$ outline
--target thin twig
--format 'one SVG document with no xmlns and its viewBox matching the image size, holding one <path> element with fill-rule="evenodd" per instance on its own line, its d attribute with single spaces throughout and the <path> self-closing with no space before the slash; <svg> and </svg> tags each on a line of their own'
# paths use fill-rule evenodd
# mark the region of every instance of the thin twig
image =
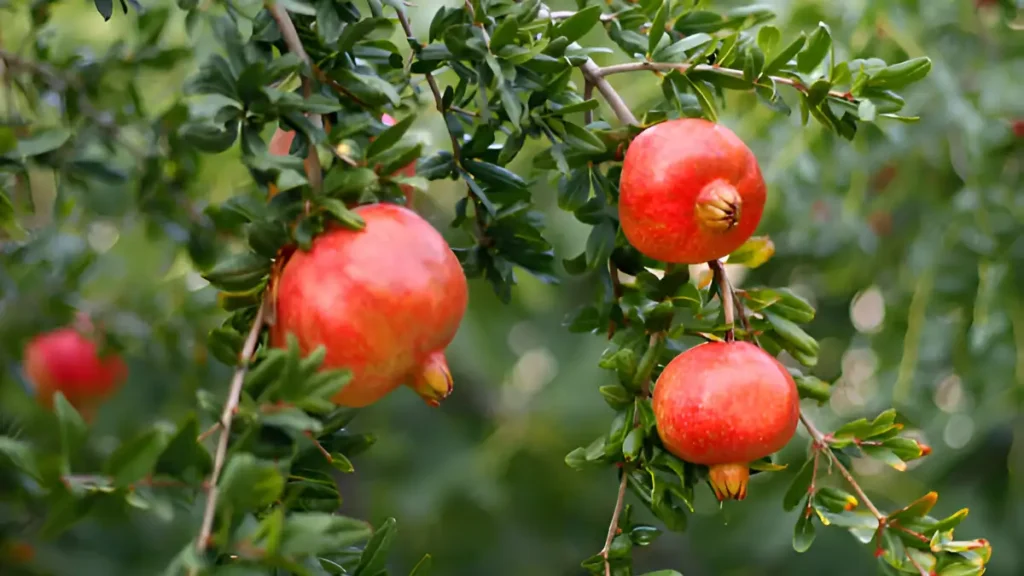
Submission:
<svg viewBox="0 0 1024 576">
<path fill-rule="evenodd" d="M 310 74 L 315 74 L 315 66 L 311 59 L 304 49 L 295 27 L 286 9 L 280 4 L 276 2 L 269 2 L 267 8 L 276 22 L 288 49 L 302 60 L 310 69 Z M 316 145 L 310 142 L 306 161 L 307 175 L 311 188 L 316 192 L 320 191 L 322 184 L 322 170 Z M 303 74 L 302 79 L 303 91 L 306 98 L 310 98 L 313 92 L 313 80 Z M 322 117 L 318 114 L 311 113 L 307 115 L 314 125 L 322 128 Z"/>
<path fill-rule="evenodd" d="M 238 365 L 235 370 L 220 420 L 221 429 L 215 454 L 213 470 L 209 482 L 209 493 L 196 546 L 199 552 L 206 550 L 212 531 L 219 493 L 217 483 L 225 462 L 228 446 L 232 420 L 239 403 L 245 376 L 256 348 L 263 323 L 266 303 L 264 302 L 259 308 L 241 352 Z"/>
<path fill-rule="evenodd" d="M 430 72 L 425 72 L 424 76 L 426 80 L 434 98 L 437 111 L 444 116 L 445 112 L 442 94 L 434 77 Z M 415 38 L 410 22 L 404 11 L 398 10 L 397 13 L 398 19 L 408 39 L 414 40 Z M 457 163 L 460 155 L 461 146 L 457 137 L 449 129 L 449 134 L 452 146 L 453 157 Z"/>
<path fill-rule="evenodd" d="M 584 89 L 583 94 L 584 100 L 590 100 L 593 94 L 594 84 L 587 79 L 585 79 Z M 584 123 L 588 125 L 593 122 L 593 109 L 589 109 L 584 112 Z"/>
<path fill-rule="evenodd" d="M 911 555 L 908 548 L 906 551 L 906 556 L 914 567 L 919 572 L 920 576 L 930 576 L 928 571 Z"/>
<path fill-rule="evenodd" d="M 735 296 L 724 267 L 720 260 L 714 260 L 707 263 L 712 271 L 719 290 L 719 297 L 724 313 L 724 320 L 728 328 L 726 332 L 725 338 L 727 342 L 731 342 L 735 340 L 735 312 L 734 308 Z"/>
<path fill-rule="evenodd" d="M 586 80 L 594 85 L 602 95 L 617 117 L 622 123 L 626 124 L 639 125 L 639 122 L 628 106 L 617 92 L 602 75 L 601 70 L 589 57 L 580 68 Z"/>
<path fill-rule="evenodd" d="M 479 26 L 482 33 L 485 44 L 489 50 L 490 41 L 490 37 L 483 22 L 477 22 L 475 10 L 470 0 L 464 0 L 464 5 L 468 12 L 472 21 Z"/>
<path fill-rule="evenodd" d="M 622 476 L 619 484 L 616 502 L 609 526 L 605 542 L 600 554 L 604 558 L 605 576 L 611 576 L 611 566 L 609 556 L 612 543 L 618 531 L 618 526 L 619 518 L 624 507 L 624 500 L 628 476 L 626 469 L 621 469 Z"/>
<path fill-rule="evenodd" d="M 885 514 L 881 513 L 846 467 L 840 462 L 829 445 L 828 440 L 825 436 L 801 410 L 800 420 L 811 436 L 814 443 L 814 449 L 823 450 L 830 460 L 830 463 L 836 467 L 844 478 L 874 517 L 879 521 L 880 525 L 884 524 L 887 518 Z"/>
<path fill-rule="evenodd" d="M 596 74 L 602 78 L 614 74 L 639 71 L 667 71 L 676 70 L 684 73 L 688 71 L 711 71 L 739 78 L 745 78 L 742 70 L 733 69 L 704 64 L 657 62 L 640 61 L 607 66 L 598 69 Z M 791 78 L 776 76 L 766 76 L 776 83 L 790 86 L 803 93 L 807 93 L 810 89 L 800 81 Z M 827 95 L 853 102 L 858 102 L 849 92 L 837 91 L 830 91 Z"/>
<path fill-rule="evenodd" d="M 567 19 L 575 15 L 576 11 L 550 11 L 543 9 L 538 12 L 538 19 L 563 20 Z M 600 21 L 605 22 L 609 22 L 617 19 L 617 14 L 602 13 L 600 17 Z"/>
</svg>

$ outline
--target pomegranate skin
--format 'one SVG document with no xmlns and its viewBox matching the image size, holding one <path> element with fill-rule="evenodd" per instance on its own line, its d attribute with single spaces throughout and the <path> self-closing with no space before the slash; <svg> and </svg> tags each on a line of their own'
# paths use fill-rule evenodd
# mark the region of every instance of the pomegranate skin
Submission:
<svg viewBox="0 0 1024 576">
<path fill-rule="evenodd" d="M 301 351 L 307 354 L 322 344 L 327 348 L 323 368 L 351 368 L 353 379 L 332 400 L 341 406 L 360 407 L 372 404 L 402 384 L 409 385 L 431 405 L 436 405 L 450 393 L 452 384 L 444 353 L 457 331 L 468 304 L 468 286 L 460 264 L 443 237 L 426 221 L 408 208 L 390 204 L 358 206 L 354 211 L 367 222 L 361 232 L 336 227 L 316 237 L 309 251 L 296 251 L 286 263 L 276 283 L 276 318 L 271 330 L 271 345 L 279 347 L 287 346 L 287 333 L 295 334 Z"/>
<path fill-rule="evenodd" d="M 627 149 L 620 179 L 619 215 L 623 232 L 632 245 L 649 257 L 670 263 L 697 264 L 722 258 L 740 247 L 755 231 L 762 217 L 766 196 L 766 187 L 755 156 L 739 137 L 726 127 L 702 119 L 687 118 L 667 121 L 650 127 L 637 136 Z"/>
<path fill-rule="evenodd" d="M 95 342 L 73 328 L 62 328 L 35 337 L 24 349 L 23 365 L 28 381 L 36 392 L 38 400 L 46 407 L 52 407 L 54 392 L 61 391 L 70 404 L 81 411 L 88 412 L 112 394 L 127 378 L 127 367 L 120 357 L 112 354 L 100 357 Z"/>
<path fill-rule="evenodd" d="M 680 354 L 667 365 L 658 379 L 653 394 L 653 409 L 659 434 L 666 449 L 681 459 L 710 467 L 710 481 L 719 499 L 745 497 L 750 462 L 765 457 L 783 448 L 794 435 L 799 419 L 799 395 L 794 381 L 788 371 L 773 357 L 749 342 L 714 342 L 699 345 Z"/>
</svg>

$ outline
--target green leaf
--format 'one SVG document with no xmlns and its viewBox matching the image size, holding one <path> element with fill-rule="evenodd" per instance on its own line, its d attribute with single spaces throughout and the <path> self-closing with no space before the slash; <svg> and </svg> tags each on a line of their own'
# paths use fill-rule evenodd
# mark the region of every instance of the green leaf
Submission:
<svg viewBox="0 0 1024 576">
<path fill-rule="evenodd" d="M 809 515 L 805 513 L 801 513 L 795 526 L 792 544 L 795 551 L 799 553 L 806 552 L 811 546 L 815 538 L 815 527 L 813 523 L 814 514 Z"/>
<path fill-rule="evenodd" d="M 2 156 L 10 158 L 26 158 L 36 156 L 54 151 L 62 147 L 71 137 L 71 133 L 68 129 L 62 128 L 50 128 L 37 131 L 27 138 L 19 139 L 15 148 Z"/>
<path fill-rule="evenodd" d="M 226 126 L 208 121 L 198 121 L 185 124 L 178 130 L 178 135 L 200 151 L 216 154 L 226 151 L 233 145 L 238 135 L 238 122 L 235 121 Z"/>
<path fill-rule="evenodd" d="M 796 39 L 776 54 L 773 54 L 764 68 L 763 73 L 771 75 L 778 72 L 787 66 L 791 59 L 799 53 L 806 43 L 807 39 L 805 34 L 801 33 Z M 766 58 L 769 52 L 765 52 Z"/>
<path fill-rule="evenodd" d="M 167 433 L 161 428 L 152 428 L 118 447 L 105 463 L 104 469 L 106 474 L 112 477 L 114 484 L 120 487 L 126 487 L 150 474 L 156 465 L 169 440 Z"/>
<path fill-rule="evenodd" d="M 579 39 L 588 32 L 600 21 L 601 11 L 601 7 L 597 5 L 592 5 L 578 11 L 572 16 L 566 19 L 556 26 L 552 34 L 552 38 L 560 36 L 567 38 L 569 42 L 574 42 Z"/>
<path fill-rule="evenodd" d="M 231 292 L 245 291 L 258 285 L 266 276 L 269 272 L 271 267 L 271 261 L 267 258 L 258 255 L 252 252 L 245 252 L 240 254 L 231 255 L 217 262 L 212 269 L 203 275 L 204 278 L 219 289 Z"/>
<path fill-rule="evenodd" d="M 565 132 L 565 142 L 571 147 L 589 154 L 601 154 L 606 151 L 606 147 L 603 141 L 588 130 L 570 122 L 564 122 Z"/>
<path fill-rule="evenodd" d="M 364 229 L 366 224 L 364 219 L 357 213 L 347 207 L 344 202 L 334 198 L 322 197 L 317 197 L 317 204 L 325 210 L 337 221 L 347 228 L 356 231 Z"/>
<path fill-rule="evenodd" d="M 378 183 L 378 176 L 372 169 L 363 167 L 354 168 L 337 166 L 328 173 L 324 179 L 323 186 L 324 193 L 331 196 L 357 196 Z"/>
<path fill-rule="evenodd" d="M 429 554 L 425 554 L 423 558 L 415 565 L 409 575 L 410 576 L 428 576 L 432 566 L 432 556 Z"/>
<path fill-rule="evenodd" d="M 628 432 L 623 441 L 622 448 L 623 456 L 626 462 L 632 462 L 637 460 L 643 447 L 644 439 L 644 429 L 641 427 L 635 427 Z"/>
<path fill-rule="evenodd" d="M 775 254 L 775 248 L 774 244 L 768 236 L 756 236 L 749 239 L 739 248 L 728 256 L 728 264 L 741 265 L 754 270 L 769 260 Z"/>
<path fill-rule="evenodd" d="M 393 146 L 405 135 L 416 120 L 416 116 L 407 116 L 383 132 L 374 139 L 367 148 L 367 160 L 373 159 Z"/>
<path fill-rule="evenodd" d="M 831 397 L 832 388 L 830 384 L 813 376 L 803 375 L 794 375 L 794 379 L 797 387 L 800 398 L 814 400 L 821 405 L 828 401 Z"/>
<path fill-rule="evenodd" d="M 180 427 L 177 433 L 169 440 L 154 467 L 154 473 L 167 475 L 185 479 L 192 479 L 185 474 L 195 471 L 195 476 L 199 478 L 205 477 L 212 469 L 212 459 L 209 452 L 196 440 L 200 434 L 198 420 L 195 415 L 191 415 Z"/>
<path fill-rule="evenodd" d="M 62 392 L 58 391 L 53 396 L 53 406 L 58 422 L 61 441 L 61 450 L 63 458 L 63 465 L 67 466 L 70 458 L 77 453 L 84 442 L 87 432 L 87 426 L 78 411 L 67 400 Z"/>
<path fill-rule="evenodd" d="M 599 388 L 600 393 L 608 405 L 616 410 L 621 410 L 634 400 L 634 395 L 621 385 L 616 384 L 614 385 L 606 385 Z"/>
<path fill-rule="evenodd" d="M 225 467 L 219 486 L 220 498 L 218 502 L 219 507 L 237 510 L 252 510 L 271 505 L 281 497 L 285 484 L 285 478 L 274 462 L 257 459 L 253 454 L 242 452 L 232 456 Z"/>
<path fill-rule="evenodd" d="M 37 481 L 41 481 L 41 475 L 36 462 L 35 455 L 30 445 L 26 443 L 7 436 L 0 436 L 0 456 L 6 457 L 14 467 L 27 474 Z"/>
<path fill-rule="evenodd" d="M 283 430 L 296 432 L 299 437 L 305 432 L 309 432 L 316 435 L 321 431 L 321 424 L 319 420 L 307 414 L 302 410 L 295 407 L 286 407 L 284 408 L 275 408 L 271 411 L 260 416 L 260 420 L 264 425 L 278 428 Z"/>
<path fill-rule="evenodd" d="M 372 528 L 365 522 L 332 513 L 318 512 L 289 512 L 282 530 L 280 554 L 293 556 L 336 553 L 366 540 L 371 536 Z"/>
<path fill-rule="evenodd" d="M 513 172 L 503 167 L 483 161 L 466 159 L 462 163 L 463 165 L 470 174 L 487 184 L 499 187 L 508 187 L 520 190 L 526 189 L 528 185 L 522 178 Z"/>
<path fill-rule="evenodd" d="M 830 28 L 823 22 L 819 22 L 818 28 L 812 33 L 806 45 L 799 53 L 797 57 L 797 69 L 802 73 L 809 74 L 822 63 L 832 46 L 832 41 Z"/>
<path fill-rule="evenodd" d="M 866 85 L 874 88 L 897 89 L 919 81 L 926 77 L 930 72 L 932 65 L 930 58 L 926 57 L 919 57 L 891 65 L 872 74 Z"/>
<path fill-rule="evenodd" d="M 491 52 L 496 54 L 505 46 L 510 44 L 514 41 L 519 30 L 520 26 L 516 19 L 512 18 L 505 18 L 496 28 L 491 36 L 490 47 Z"/>
<path fill-rule="evenodd" d="M 718 118 L 713 95 L 710 90 L 702 82 L 693 80 L 686 74 L 681 77 L 684 78 L 691 88 L 698 100 L 705 117 L 712 122 L 717 122 Z"/>
<path fill-rule="evenodd" d="M 389 550 L 392 545 L 397 533 L 395 518 L 388 518 L 375 532 L 364 549 L 359 562 L 354 572 L 354 576 L 378 576 L 385 567 Z"/>
<path fill-rule="evenodd" d="M 814 472 L 813 458 L 805 461 L 795 476 L 783 499 L 783 509 L 787 511 L 794 509 L 808 494 L 808 492 Z"/>
<path fill-rule="evenodd" d="M 768 25 L 764 25 L 758 32 L 756 42 L 761 51 L 766 55 L 770 54 L 775 48 L 781 39 L 782 34 L 779 29 L 774 26 Z"/>
<path fill-rule="evenodd" d="M 609 221 L 603 221 L 592 229 L 586 244 L 586 251 L 588 266 L 590 269 L 594 269 L 608 260 L 614 248 L 617 231 L 615 225 Z"/>
<path fill-rule="evenodd" d="M 901 509 L 888 514 L 889 521 L 897 521 L 904 522 L 917 519 L 928 515 L 937 502 L 938 496 L 937 492 L 932 491 L 917 499 Z"/>
<path fill-rule="evenodd" d="M 665 26 L 669 9 L 669 2 L 662 0 L 661 4 L 653 19 L 648 35 L 648 55 L 653 54 L 665 32 Z"/>
<path fill-rule="evenodd" d="M 870 99 L 864 99 L 860 101 L 857 112 L 859 120 L 866 122 L 871 122 L 875 120 L 877 111 L 875 104 Z"/>
</svg>

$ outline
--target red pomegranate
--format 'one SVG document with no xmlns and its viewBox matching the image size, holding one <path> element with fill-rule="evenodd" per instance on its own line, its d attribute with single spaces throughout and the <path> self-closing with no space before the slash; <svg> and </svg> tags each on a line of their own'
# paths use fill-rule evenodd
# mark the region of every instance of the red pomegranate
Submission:
<svg viewBox="0 0 1024 576">
<path fill-rule="evenodd" d="M 86 335 L 92 330 L 86 319 L 80 317 L 78 328 L 63 328 L 40 335 L 31 340 L 24 350 L 23 366 L 27 379 L 37 394 L 38 399 L 45 407 L 52 407 L 54 392 L 61 391 L 68 401 L 87 417 L 127 379 L 127 368 L 120 356 L 110 354 L 100 358 L 96 343 Z"/>
<path fill-rule="evenodd" d="M 284 266 L 276 285 L 276 318 L 271 330 L 271 344 L 280 347 L 285 346 L 287 333 L 294 333 L 304 354 L 323 344 L 327 350 L 324 368 L 350 368 L 354 379 L 333 398 L 337 404 L 359 408 L 373 403 L 404 383 L 410 386 L 431 405 L 437 405 L 452 392 L 452 380 L 443 351 L 455 336 L 468 302 L 467 282 L 457 258 L 442 237 L 430 224 L 408 208 L 389 204 L 362 205 L 354 210 L 366 221 L 365 229 L 357 231 L 336 227 L 315 238 L 310 251 L 296 251 Z"/>
<path fill-rule="evenodd" d="M 718 499 L 745 499 L 749 474 L 749 463 L 778 451 L 793 437 L 799 418 L 799 397 L 795 382 L 785 368 L 773 357 L 750 342 L 718 342 L 701 344 L 682 353 L 667 365 L 657 380 L 653 395 L 653 409 L 662 443 L 669 452 L 686 461 L 709 466 L 709 480 Z"/>
<path fill-rule="evenodd" d="M 288 155 L 295 135 L 294 131 L 286 131 L 278 128 L 273 135 L 269 145 L 269 152 L 273 155 Z M 397 172 L 407 177 L 412 177 L 416 175 L 416 162 L 411 162 Z M 415 189 L 408 185 L 401 185 L 401 189 L 405 195 L 407 205 L 411 205 Z M 381 118 L 382 123 L 388 126 L 392 126 L 397 122 L 394 118 L 387 114 L 383 114 Z M 270 184 L 272 197 L 277 191 L 276 185 Z"/>
<path fill-rule="evenodd" d="M 728 128 L 702 119 L 688 118 L 668 121 L 650 127 L 636 137 L 626 151 L 620 182 L 619 215 L 623 232 L 632 245 L 648 257 L 671 263 L 696 264 L 722 258 L 738 248 L 751 237 L 760 222 L 766 197 L 766 188 L 756 158 L 748 147 Z"/>
</svg>

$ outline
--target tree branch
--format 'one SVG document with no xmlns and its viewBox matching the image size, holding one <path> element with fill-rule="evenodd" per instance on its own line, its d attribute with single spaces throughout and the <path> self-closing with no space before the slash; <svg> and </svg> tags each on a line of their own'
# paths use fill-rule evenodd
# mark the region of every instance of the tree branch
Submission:
<svg viewBox="0 0 1024 576">
<path fill-rule="evenodd" d="M 618 93 L 608 82 L 603 76 L 599 67 L 589 57 L 586 62 L 580 67 L 584 75 L 587 82 L 591 83 L 597 88 L 620 121 L 625 124 L 639 125 L 639 122 L 630 109 Z"/>
<path fill-rule="evenodd" d="M 850 472 L 838 459 L 829 445 L 829 440 L 814 424 L 802 410 L 800 420 L 812 438 L 814 444 L 813 449 L 825 452 L 829 459 L 831 464 L 835 466 L 856 494 L 881 525 L 885 524 L 887 516 L 879 511 Z"/>
<path fill-rule="evenodd" d="M 265 298 L 257 312 L 241 352 L 238 365 L 235 370 L 220 420 L 220 433 L 214 459 L 214 467 L 209 482 L 209 490 L 201 526 L 196 545 L 200 553 L 206 549 L 212 532 L 219 490 L 217 483 L 226 458 L 232 421 L 238 406 L 246 373 L 257 345 L 264 320 L 266 304 Z"/>
<path fill-rule="evenodd" d="M 426 80 L 434 98 L 437 111 L 444 116 L 445 112 L 445 108 L 443 102 L 443 97 L 436 80 L 430 72 L 425 72 L 424 76 Z M 403 11 L 397 10 L 398 19 L 408 39 L 413 40 L 415 39 L 410 22 Z M 452 146 L 453 158 L 457 164 L 460 156 L 461 146 L 456 136 L 450 130 L 448 131 Z"/>
<path fill-rule="evenodd" d="M 723 265 L 720 260 L 714 260 L 707 263 L 712 271 L 719 290 L 719 298 L 722 304 L 724 315 L 724 320 L 728 327 L 725 338 L 727 342 L 731 342 L 735 340 L 735 312 L 734 305 L 736 297 Z"/>
<path fill-rule="evenodd" d="M 310 74 L 316 74 L 316 69 L 314 64 L 304 49 L 295 27 L 286 9 L 280 4 L 276 2 L 269 2 L 266 7 L 276 22 L 289 51 L 299 57 L 309 69 Z M 322 170 L 316 145 L 310 142 L 305 167 L 310 185 L 315 192 L 319 192 L 322 187 Z M 304 95 L 307 99 L 313 94 L 313 80 L 306 75 L 302 75 L 302 83 Z M 321 115 L 311 113 L 307 115 L 315 126 L 322 128 L 323 124 Z"/>
<path fill-rule="evenodd" d="M 598 69 L 596 73 L 601 77 L 606 77 L 614 74 L 639 71 L 667 71 L 676 70 L 684 73 L 691 70 L 696 71 L 712 71 L 738 78 L 745 78 L 742 70 L 733 69 L 704 64 L 657 62 L 640 61 L 607 66 Z M 808 87 L 798 80 L 777 76 L 767 76 L 776 83 L 790 86 L 805 94 L 809 91 Z M 847 92 L 835 91 L 829 91 L 827 95 L 853 102 L 858 101 Z"/>
<path fill-rule="evenodd" d="M 605 542 L 600 554 L 604 559 L 605 576 L 611 576 L 611 566 L 609 558 L 610 549 L 613 541 L 618 531 L 618 526 L 619 518 L 624 507 L 624 500 L 628 477 L 626 469 L 621 469 L 621 478 L 618 489 L 616 502 L 610 522 Z"/>
</svg>

